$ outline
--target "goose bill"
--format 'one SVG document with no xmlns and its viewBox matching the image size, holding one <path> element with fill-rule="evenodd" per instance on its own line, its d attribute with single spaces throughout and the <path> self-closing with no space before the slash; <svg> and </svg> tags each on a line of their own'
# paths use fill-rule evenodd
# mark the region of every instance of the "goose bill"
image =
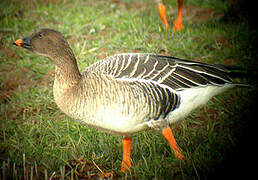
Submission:
<svg viewBox="0 0 258 180">
<path fill-rule="evenodd" d="M 29 37 L 27 38 L 19 39 L 14 42 L 13 44 L 17 46 L 22 47 L 29 50 L 32 50 L 31 41 L 30 43 L 30 38 Z"/>
</svg>

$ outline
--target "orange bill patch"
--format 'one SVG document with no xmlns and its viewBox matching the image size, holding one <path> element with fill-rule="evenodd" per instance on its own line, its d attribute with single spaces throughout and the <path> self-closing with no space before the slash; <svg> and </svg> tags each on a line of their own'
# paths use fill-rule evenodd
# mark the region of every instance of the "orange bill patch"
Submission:
<svg viewBox="0 0 258 180">
<path fill-rule="evenodd" d="M 20 47 L 21 47 L 22 39 L 19 39 L 15 41 L 14 44 Z"/>
</svg>

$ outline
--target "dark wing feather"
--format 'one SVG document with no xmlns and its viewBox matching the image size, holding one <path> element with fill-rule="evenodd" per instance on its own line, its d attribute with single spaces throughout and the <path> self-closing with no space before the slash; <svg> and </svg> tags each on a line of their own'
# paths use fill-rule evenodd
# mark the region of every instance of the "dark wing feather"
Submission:
<svg viewBox="0 0 258 180">
<path fill-rule="evenodd" d="M 215 85 L 222 85 L 226 83 L 232 83 L 228 70 L 221 65 L 213 65 L 199 62 L 184 60 L 172 57 L 156 55 L 148 54 L 118 54 L 113 56 L 106 58 L 94 64 L 90 68 L 100 72 L 105 73 L 118 79 L 139 80 L 146 80 L 154 82 L 160 84 L 166 85 L 175 90 L 180 90 L 188 88 L 200 86 Z"/>
</svg>

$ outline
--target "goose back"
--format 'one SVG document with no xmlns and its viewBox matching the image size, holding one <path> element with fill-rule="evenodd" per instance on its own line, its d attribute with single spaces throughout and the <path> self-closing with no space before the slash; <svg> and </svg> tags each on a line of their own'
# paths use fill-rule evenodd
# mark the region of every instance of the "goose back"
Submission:
<svg viewBox="0 0 258 180">
<path fill-rule="evenodd" d="M 93 71 L 98 71 L 109 75 L 117 79 L 121 79 L 131 81 L 150 81 L 158 84 L 167 86 L 173 90 L 181 90 L 193 87 L 212 85 L 222 85 L 226 83 L 231 83 L 232 81 L 228 73 L 227 69 L 220 65 L 214 65 L 198 62 L 180 59 L 172 57 L 149 54 L 134 53 L 130 54 L 119 54 L 112 56 L 106 58 L 94 64 L 89 68 Z"/>
</svg>

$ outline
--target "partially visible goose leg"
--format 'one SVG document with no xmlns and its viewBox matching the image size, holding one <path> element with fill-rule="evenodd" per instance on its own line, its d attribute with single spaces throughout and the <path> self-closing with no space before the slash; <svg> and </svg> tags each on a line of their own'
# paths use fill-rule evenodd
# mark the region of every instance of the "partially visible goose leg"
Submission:
<svg viewBox="0 0 258 180">
<path fill-rule="evenodd" d="M 124 172 L 127 170 L 129 170 L 131 167 L 130 153 L 132 141 L 132 137 L 124 137 L 122 141 L 123 149 L 123 158 L 121 170 Z M 184 158 L 184 157 L 181 152 L 181 151 L 177 144 L 171 129 L 172 128 L 168 127 L 162 130 L 162 134 L 164 138 L 168 141 L 171 148 L 174 153 L 175 156 L 179 159 L 183 160 Z"/>
<path fill-rule="evenodd" d="M 175 156 L 179 159 L 184 159 L 184 157 L 181 152 L 181 151 L 178 146 L 175 139 L 171 129 L 170 127 L 166 127 L 168 128 L 164 128 L 162 131 L 162 134 L 164 138 L 168 141 L 170 146 L 173 151 Z"/>
<path fill-rule="evenodd" d="M 132 137 L 124 137 L 122 141 L 123 149 L 123 158 L 121 170 L 124 172 L 127 170 L 131 168 L 130 152 L 132 141 Z"/>
<path fill-rule="evenodd" d="M 185 0 L 178 0 L 178 12 L 176 20 L 172 23 L 174 24 L 173 30 L 178 31 L 179 31 L 183 28 L 182 21 L 182 9 L 184 1 Z"/>
<path fill-rule="evenodd" d="M 157 7 L 158 9 L 159 14 L 163 24 L 165 25 L 163 26 L 167 29 L 169 27 L 166 16 L 166 8 L 164 4 L 162 3 L 158 3 Z"/>
</svg>

